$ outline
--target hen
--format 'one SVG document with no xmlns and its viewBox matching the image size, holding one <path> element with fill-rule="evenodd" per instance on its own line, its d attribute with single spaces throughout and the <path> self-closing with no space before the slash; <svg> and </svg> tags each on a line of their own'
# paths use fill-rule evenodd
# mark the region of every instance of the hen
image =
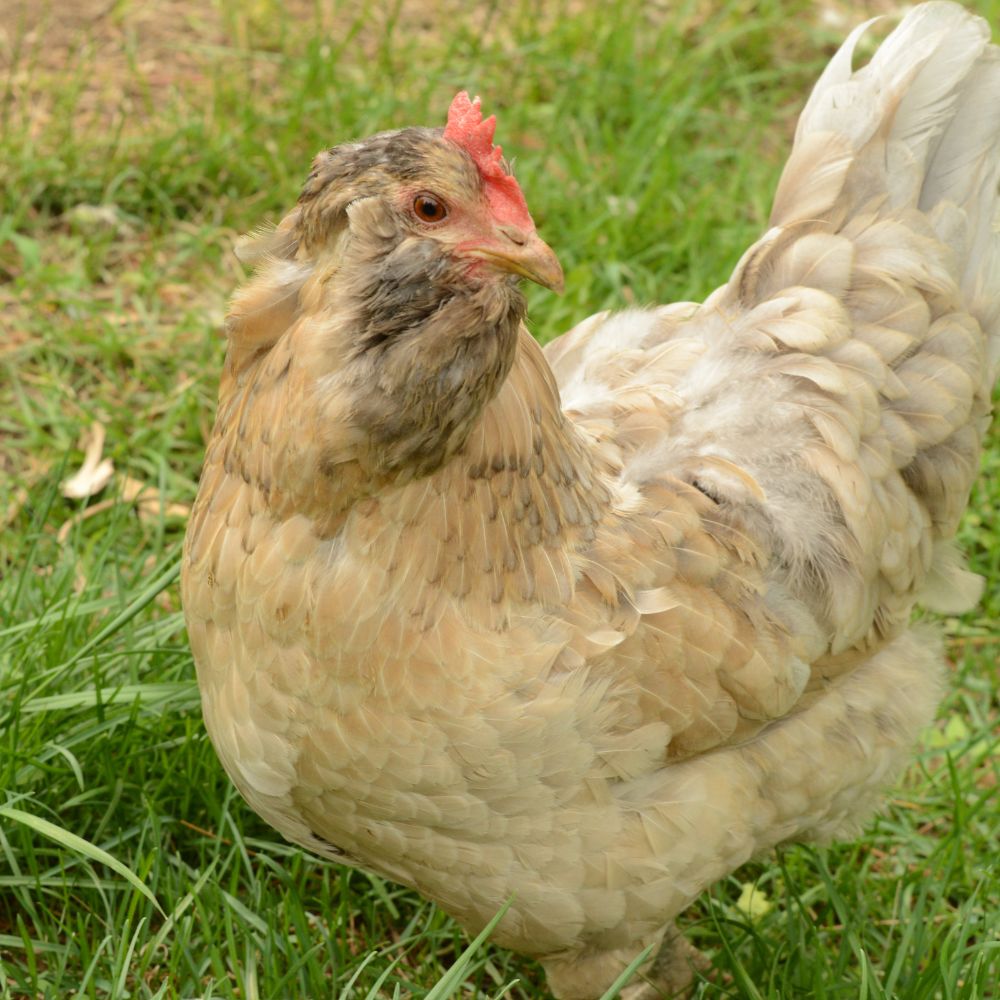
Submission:
<svg viewBox="0 0 1000 1000">
<path fill-rule="evenodd" d="M 320 153 L 295 209 L 247 249 L 258 273 L 232 302 L 218 413 L 186 542 L 181 587 L 208 729 L 222 763 L 250 805 L 287 838 L 322 855 L 415 887 L 475 932 L 513 897 L 494 939 L 541 961 L 557 998 L 597 998 L 644 947 L 660 949 L 631 996 L 656 996 L 685 986 L 695 959 L 672 920 L 710 883 L 780 842 L 850 835 L 878 804 L 940 696 L 941 656 L 933 641 L 909 628 L 914 604 L 954 612 L 975 602 L 979 585 L 950 546 L 974 478 L 988 412 L 1000 321 L 1000 240 L 996 232 L 1000 170 L 1000 58 L 983 21 L 946 2 L 912 10 L 864 69 L 851 70 L 860 26 L 831 61 L 806 105 L 775 200 L 770 227 L 708 301 L 592 317 L 543 350 L 525 332 L 521 276 L 554 288 L 563 280 L 554 254 L 537 236 L 521 191 L 492 142 L 494 124 L 462 93 L 452 103 L 446 129 L 406 128 Z"/>
</svg>

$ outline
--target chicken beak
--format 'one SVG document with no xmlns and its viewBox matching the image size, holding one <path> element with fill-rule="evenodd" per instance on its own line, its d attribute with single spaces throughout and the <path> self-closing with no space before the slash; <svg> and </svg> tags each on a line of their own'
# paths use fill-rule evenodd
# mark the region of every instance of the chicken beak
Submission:
<svg viewBox="0 0 1000 1000">
<path fill-rule="evenodd" d="M 544 287 L 560 293 L 564 290 L 564 275 L 557 257 L 553 250 L 533 232 L 527 233 L 508 227 L 502 227 L 498 241 L 471 249 L 470 254 L 482 258 L 497 268 L 529 279 Z"/>
</svg>

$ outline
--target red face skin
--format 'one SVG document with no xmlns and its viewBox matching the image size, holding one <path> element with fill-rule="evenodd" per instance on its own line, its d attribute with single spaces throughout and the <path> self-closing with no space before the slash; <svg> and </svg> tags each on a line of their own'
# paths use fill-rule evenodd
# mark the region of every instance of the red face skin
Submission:
<svg viewBox="0 0 1000 1000">
<path fill-rule="evenodd" d="M 528 215 L 528 227 L 524 228 L 501 217 L 494 210 L 494 206 L 488 199 L 472 208 L 457 201 L 451 202 L 433 192 L 420 189 L 403 193 L 401 206 L 422 228 L 433 232 L 453 256 L 468 259 L 467 274 L 481 280 L 492 273 L 498 277 L 511 274 L 525 277 L 553 290 L 561 291 L 563 286 L 562 271 L 555 254 L 538 236 Z M 428 221 L 419 215 L 415 207 L 416 200 L 422 196 L 430 196 L 445 206 L 447 213 L 440 221 Z"/>
</svg>

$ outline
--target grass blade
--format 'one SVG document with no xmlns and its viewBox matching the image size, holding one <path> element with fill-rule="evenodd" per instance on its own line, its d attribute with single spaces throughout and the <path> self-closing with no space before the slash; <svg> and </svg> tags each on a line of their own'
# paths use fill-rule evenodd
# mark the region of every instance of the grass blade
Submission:
<svg viewBox="0 0 1000 1000">
<path fill-rule="evenodd" d="M 462 953 L 452 966 L 438 982 L 426 995 L 425 1000 L 448 1000 L 462 984 L 467 970 L 473 959 L 510 907 L 513 899 L 509 899 L 498 912 Z"/>
<path fill-rule="evenodd" d="M 129 868 L 112 855 L 86 840 L 49 821 L 22 810 L 7 806 L 0 806 L 0 816 L 25 825 L 68 850 L 81 854 L 110 868 L 119 874 L 152 903 L 159 913 L 166 916 L 153 893 Z"/>
<path fill-rule="evenodd" d="M 649 945 L 626 967 L 599 1000 L 615 1000 L 620 990 L 629 983 L 635 973 L 648 958 L 653 949 L 653 945 Z"/>
</svg>

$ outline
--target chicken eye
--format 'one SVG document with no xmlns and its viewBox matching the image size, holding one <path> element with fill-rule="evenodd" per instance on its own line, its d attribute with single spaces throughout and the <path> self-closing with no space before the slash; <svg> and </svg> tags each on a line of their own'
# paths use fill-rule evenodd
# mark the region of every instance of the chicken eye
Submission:
<svg viewBox="0 0 1000 1000">
<path fill-rule="evenodd" d="M 425 192 L 416 195 L 413 202 L 413 211 L 421 221 L 429 223 L 437 223 L 442 221 L 448 216 L 448 211 L 444 203 L 434 196 Z"/>
</svg>

